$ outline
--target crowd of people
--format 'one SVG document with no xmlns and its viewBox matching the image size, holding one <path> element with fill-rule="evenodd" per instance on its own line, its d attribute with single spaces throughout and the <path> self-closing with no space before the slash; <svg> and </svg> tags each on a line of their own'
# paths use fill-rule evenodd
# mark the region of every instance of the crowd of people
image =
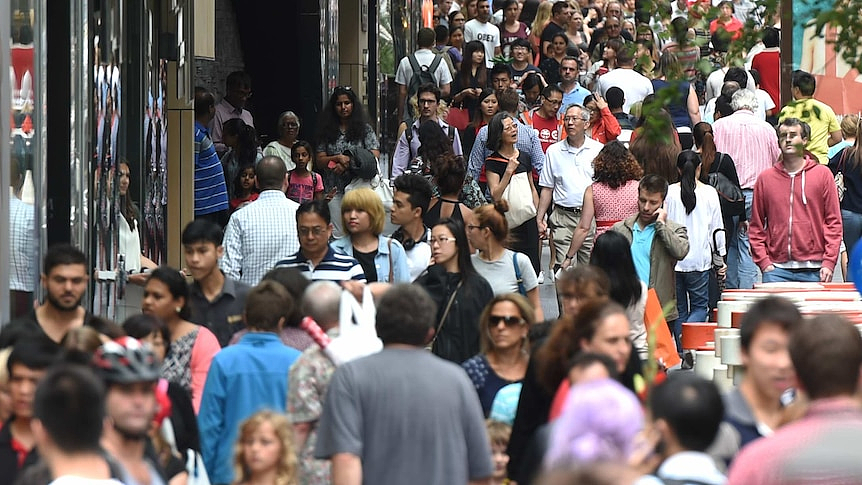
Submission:
<svg viewBox="0 0 862 485">
<path fill-rule="evenodd" d="M 159 267 L 141 255 L 129 281 L 143 288 L 139 315 L 114 323 L 82 307 L 91 267 L 78 248 L 52 245 L 42 263 L 43 303 L 21 311 L 0 331 L 0 418 L 0 483 L 255 484 L 567 484 L 802 483 L 862 476 L 853 440 L 862 425 L 858 392 L 862 335 L 837 316 L 804 320 L 791 302 L 772 296 L 755 304 L 740 322 L 744 376 L 734 391 L 722 396 L 715 384 L 659 361 L 659 377 L 651 377 L 655 332 L 644 313 L 649 298 L 663 307 L 672 346 L 680 355 L 683 323 L 709 321 L 722 287 L 749 289 L 757 282 L 832 282 L 842 252 L 862 238 L 862 172 L 858 115 L 837 118 L 831 108 L 815 99 L 816 78 L 802 70 L 792 73 L 793 99 L 781 107 L 778 97 L 779 29 L 744 0 L 723 1 L 713 9 L 700 2 L 671 1 L 649 15 L 633 2 L 441 0 L 435 4 L 434 28 L 419 29 L 416 49 L 398 64 L 400 130 L 394 152 L 385 156 L 359 96 L 349 85 L 334 88 L 313 131 L 291 110 L 278 117 L 277 137 L 262 148 L 247 104 L 253 81 L 243 72 L 231 73 L 220 102 L 204 88 L 195 89 L 195 219 L 182 230 L 184 268 Z M 134 203 L 123 199 L 124 253 L 140 254 Z M 763 40 L 739 60 L 726 53 L 750 20 Z M 553 281 L 557 311 L 543 309 L 539 288 Z M 120 164 L 120 192 L 128 185 L 128 166 Z"/>
</svg>

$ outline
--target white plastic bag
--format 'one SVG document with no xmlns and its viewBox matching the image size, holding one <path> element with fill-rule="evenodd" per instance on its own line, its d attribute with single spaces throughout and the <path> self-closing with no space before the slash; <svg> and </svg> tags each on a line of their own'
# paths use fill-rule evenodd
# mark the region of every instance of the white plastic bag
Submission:
<svg viewBox="0 0 862 485">
<path fill-rule="evenodd" d="M 338 337 L 334 338 L 323 351 L 332 361 L 337 366 L 356 359 L 377 353 L 382 349 L 383 345 L 376 332 L 375 323 L 376 311 L 369 286 L 366 285 L 363 289 L 362 303 L 360 304 L 349 291 L 343 291 L 341 297 L 339 321 L 340 328 Z"/>
</svg>

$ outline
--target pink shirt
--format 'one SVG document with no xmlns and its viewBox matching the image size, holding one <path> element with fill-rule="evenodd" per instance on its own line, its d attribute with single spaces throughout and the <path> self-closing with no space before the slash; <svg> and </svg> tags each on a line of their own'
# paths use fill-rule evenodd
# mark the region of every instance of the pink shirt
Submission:
<svg viewBox="0 0 862 485">
<path fill-rule="evenodd" d="M 224 122 L 231 119 L 240 118 L 248 125 L 254 127 L 253 117 L 249 111 L 244 109 L 237 109 L 226 100 L 223 99 L 215 105 L 215 115 L 209 126 L 209 131 L 217 152 L 220 156 L 227 151 L 227 147 L 222 142 L 222 126 Z"/>
<path fill-rule="evenodd" d="M 190 361 L 191 379 L 192 402 L 195 413 L 198 413 L 207 376 L 212 359 L 221 349 L 220 345 L 217 338 L 210 330 L 203 326 L 199 326 L 198 333 L 192 348 L 192 352 Z"/>
<path fill-rule="evenodd" d="M 743 448 L 732 464 L 728 478 L 727 485 L 758 485 L 849 483 L 858 483 L 862 460 L 862 449 L 858 445 L 858 438 L 862 433 L 862 409 L 850 396 L 818 400 L 811 403 L 805 417 L 779 429 L 771 436 L 756 440 Z"/>
<path fill-rule="evenodd" d="M 753 189 L 758 176 L 762 172 L 775 164 L 780 156 L 780 150 L 775 129 L 768 123 L 756 117 L 752 111 L 745 109 L 740 109 L 729 116 L 718 119 L 713 124 L 714 137 L 717 151 L 730 155 L 734 162 L 742 189 Z"/>
</svg>

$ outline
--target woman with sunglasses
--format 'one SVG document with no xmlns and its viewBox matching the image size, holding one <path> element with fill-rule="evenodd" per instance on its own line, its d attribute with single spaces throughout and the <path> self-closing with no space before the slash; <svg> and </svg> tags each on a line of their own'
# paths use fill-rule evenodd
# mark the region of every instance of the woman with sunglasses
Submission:
<svg viewBox="0 0 862 485">
<path fill-rule="evenodd" d="M 429 346 L 435 355 L 458 364 L 480 352 L 480 333 L 477 325 L 481 312 L 494 295 L 491 286 L 475 269 L 471 260 L 471 251 L 462 222 L 447 218 L 439 221 L 432 227 L 429 241 L 432 251 L 433 264 L 426 269 L 414 283 L 421 285 L 430 295 L 437 305 L 438 310 L 435 331 Z"/>
<path fill-rule="evenodd" d="M 323 175 L 324 189 L 327 194 L 334 190 L 336 195 L 330 201 L 331 213 L 341 214 L 341 202 L 346 185 L 354 178 L 349 169 L 350 158 L 343 153 L 351 149 L 364 148 L 379 158 L 380 154 L 378 139 L 368 120 L 365 108 L 352 88 L 339 86 L 335 88 L 320 116 L 316 159 L 317 171 Z M 340 237 L 343 233 L 340 220 L 336 217 L 333 221 L 335 237 Z"/>
<path fill-rule="evenodd" d="M 534 313 L 530 304 L 523 296 L 515 294 L 507 294 L 495 297 L 485 308 L 479 320 L 479 329 L 481 352 L 463 363 L 462 365 L 475 386 L 486 417 L 489 415 L 494 398 L 499 390 L 504 386 L 521 381 L 525 376 L 529 359 L 529 351 L 528 330 L 534 322 Z"/>
</svg>

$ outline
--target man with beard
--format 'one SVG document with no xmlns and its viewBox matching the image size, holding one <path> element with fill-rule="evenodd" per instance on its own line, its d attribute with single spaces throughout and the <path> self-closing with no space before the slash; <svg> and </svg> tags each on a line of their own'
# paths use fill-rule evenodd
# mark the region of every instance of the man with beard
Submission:
<svg viewBox="0 0 862 485">
<path fill-rule="evenodd" d="M 158 361 L 150 348 L 130 337 L 123 337 L 117 340 L 106 342 L 94 354 L 92 364 L 97 374 L 105 382 L 105 410 L 109 423 L 104 428 L 101 441 L 102 447 L 119 464 L 122 483 L 129 485 L 147 484 L 152 485 L 165 485 L 166 481 L 153 459 L 146 455 L 148 440 L 148 432 L 158 409 L 155 392 L 160 368 Z"/>
<path fill-rule="evenodd" d="M 86 256 L 75 247 L 63 244 L 50 247 L 44 256 L 41 283 L 45 290 L 46 298 L 44 302 L 24 316 L 14 320 L 4 327 L 0 336 L 0 348 L 10 347 L 23 338 L 28 337 L 47 337 L 58 344 L 69 330 L 85 325 L 89 318 L 88 312 L 80 304 L 89 280 Z"/>
</svg>

